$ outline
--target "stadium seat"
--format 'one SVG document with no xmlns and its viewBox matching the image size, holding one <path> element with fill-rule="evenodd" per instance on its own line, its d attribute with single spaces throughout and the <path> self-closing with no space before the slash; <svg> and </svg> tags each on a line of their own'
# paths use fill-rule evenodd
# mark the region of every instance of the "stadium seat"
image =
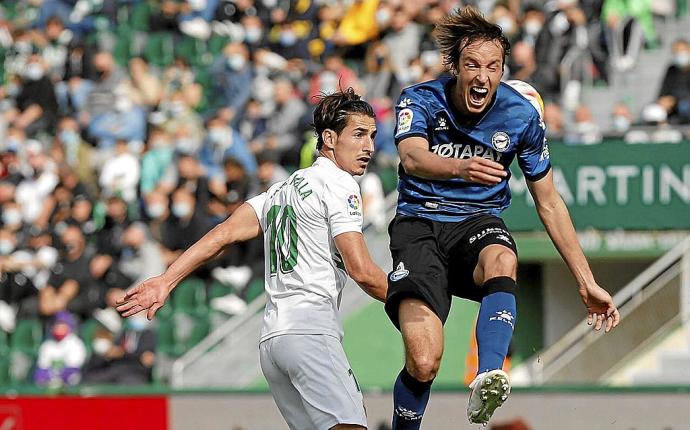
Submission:
<svg viewBox="0 0 690 430">
<path fill-rule="evenodd" d="M 182 281 L 173 291 L 171 300 L 172 302 L 174 313 L 181 313 L 198 315 L 202 315 L 207 312 L 206 297 L 206 288 L 203 280 L 191 277 Z"/>
<path fill-rule="evenodd" d="M 0 357 L 5 357 L 7 354 L 9 350 L 8 339 L 8 334 L 4 331 L 0 330 Z"/>
<path fill-rule="evenodd" d="M 245 299 L 248 304 L 258 297 L 264 294 L 264 280 L 259 278 L 254 280 L 250 282 L 246 288 Z"/>
<path fill-rule="evenodd" d="M 150 33 L 147 41 L 145 45 L 143 54 L 149 61 L 153 65 L 161 67 L 165 67 L 172 63 L 175 53 L 173 35 L 170 33 Z"/>
<path fill-rule="evenodd" d="M 10 339 L 10 346 L 11 350 L 33 355 L 37 353 L 39 347 L 42 340 L 42 331 L 41 322 L 37 319 L 24 319 L 19 321 Z"/>
<path fill-rule="evenodd" d="M 176 348 L 174 324 L 173 320 L 169 318 L 158 318 L 157 337 L 157 353 L 159 353 L 171 357 L 175 357 L 179 355 L 178 351 Z"/>
<path fill-rule="evenodd" d="M 178 345 L 179 350 L 186 352 L 198 343 L 207 336 L 210 330 L 210 325 L 207 316 L 195 318 L 194 324 L 191 332 L 187 338 Z"/>
<path fill-rule="evenodd" d="M 96 319 L 90 319 L 83 322 L 80 327 L 79 331 L 79 335 L 82 340 L 83 341 L 88 352 L 91 353 L 92 349 L 92 345 L 94 336 L 97 331 L 104 327 Z"/>
<path fill-rule="evenodd" d="M 10 363 L 4 354 L 0 360 L 0 386 L 5 386 L 9 384 L 11 380 L 10 379 Z"/>
<path fill-rule="evenodd" d="M 214 281 L 211 285 L 209 289 L 208 297 L 209 301 L 215 298 L 224 296 L 231 293 L 235 292 L 234 288 L 217 281 Z"/>
</svg>

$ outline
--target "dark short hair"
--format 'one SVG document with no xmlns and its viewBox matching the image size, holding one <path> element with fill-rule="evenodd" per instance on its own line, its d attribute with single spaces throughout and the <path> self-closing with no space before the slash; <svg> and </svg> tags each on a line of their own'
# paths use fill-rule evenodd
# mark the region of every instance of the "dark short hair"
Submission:
<svg viewBox="0 0 690 430">
<path fill-rule="evenodd" d="M 365 101 L 356 93 L 352 87 L 328 95 L 324 94 L 318 96 L 318 103 L 314 112 L 312 126 L 317 136 L 316 150 L 320 150 L 324 144 L 322 134 L 326 129 L 330 129 L 340 134 L 347 125 L 349 115 L 357 114 L 365 115 L 375 119 L 376 116 L 371 105 Z"/>
<path fill-rule="evenodd" d="M 461 10 L 451 12 L 440 20 L 434 31 L 436 41 L 440 49 L 444 65 L 453 72 L 457 74 L 460 54 L 469 45 L 477 41 L 496 41 L 503 49 L 503 65 L 510 52 L 510 43 L 499 26 L 486 20 L 480 12 L 471 6 L 467 6 Z"/>
</svg>

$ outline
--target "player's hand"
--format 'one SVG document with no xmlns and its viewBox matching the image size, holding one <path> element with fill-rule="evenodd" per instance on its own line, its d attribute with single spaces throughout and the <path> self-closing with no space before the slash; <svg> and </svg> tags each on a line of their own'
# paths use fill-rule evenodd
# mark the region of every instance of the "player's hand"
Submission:
<svg viewBox="0 0 690 430">
<path fill-rule="evenodd" d="M 605 332 L 608 332 L 617 326 L 620 320 L 620 315 L 609 293 L 597 285 L 580 288 L 579 292 L 588 312 L 587 325 L 594 325 L 594 330 L 600 330 L 606 321 Z"/>
<path fill-rule="evenodd" d="M 507 177 L 507 173 L 504 166 L 500 163 L 476 156 L 468 159 L 459 159 L 460 167 L 459 176 L 468 181 L 490 186 L 496 185 Z"/>
<path fill-rule="evenodd" d="M 121 313 L 124 318 L 140 312 L 147 309 L 147 317 L 150 321 L 154 316 L 158 309 L 162 307 L 170 292 L 172 285 L 159 276 L 148 279 L 135 287 L 128 290 L 125 295 L 116 302 L 117 306 L 117 311 Z"/>
</svg>

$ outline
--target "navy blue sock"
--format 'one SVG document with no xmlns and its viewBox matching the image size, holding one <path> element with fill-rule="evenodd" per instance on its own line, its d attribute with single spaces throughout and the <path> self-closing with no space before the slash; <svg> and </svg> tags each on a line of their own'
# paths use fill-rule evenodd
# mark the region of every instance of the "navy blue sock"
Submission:
<svg viewBox="0 0 690 430">
<path fill-rule="evenodd" d="M 514 294 L 506 291 L 514 291 L 516 286 L 515 281 L 508 277 L 497 277 L 486 281 L 483 287 L 488 289 L 488 294 L 482 300 L 476 326 L 476 337 L 478 349 L 478 373 L 496 369 L 501 369 L 509 347 L 516 319 L 516 302 Z"/>
<path fill-rule="evenodd" d="M 394 408 L 392 424 L 392 430 L 417 430 L 420 428 L 423 415 L 429 399 L 431 385 L 433 381 L 423 382 L 419 381 L 409 374 L 404 367 L 395 382 L 393 395 L 394 403 Z"/>
</svg>

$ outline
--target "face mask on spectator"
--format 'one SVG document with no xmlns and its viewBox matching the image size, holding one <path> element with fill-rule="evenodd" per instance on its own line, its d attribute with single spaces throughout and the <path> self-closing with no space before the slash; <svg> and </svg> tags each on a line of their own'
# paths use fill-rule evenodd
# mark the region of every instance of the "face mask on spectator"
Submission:
<svg viewBox="0 0 690 430">
<path fill-rule="evenodd" d="M 146 209 L 148 214 L 151 218 L 157 218 L 163 215 L 166 209 L 164 205 L 159 203 L 155 203 L 148 205 Z"/>
<path fill-rule="evenodd" d="M 140 332 L 147 328 L 149 324 L 149 322 L 146 317 L 143 315 L 141 316 L 131 317 L 128 321 L 129 328 L 134 331 Z"/>
<path fill-rule="evenodd" d="M 165 139 L 158 138 L 151 141 L 150 144 L 151 147 L 157 149 L 165 148 L 169 145 L 168 144 L 167 140 Z"/>
<path fill-rule="evenodd" d="M 13 251 L 14 251 L 15 247 L 14 243 L 11 241 L 6 239 L 2 239 L 1 241 L 0 239 L 0 255 L 8 255 Z"/>
<path fill-rule="evenodd" d="M 19 41 L 14 44 L 14 47 L 17 52 L 18 53 L 23 54 L 27 54 L 31 52 L 32 48 L 32 43 L 28 41 Z"/>
<path fill-rule="evenodd" d="M 22 216 L 20 211 L 16 209 L 8 209 L 3 211 L 2 216 L 2 220 L 4 225 L 14 226 L 20 224 L 22 221 Z"/>
<path fill-rule="evenodd" d="M 509 17 L 505 16 L 500 18 L 499 18 L 496 23 L 501 28 L 504 33 L 510 33 L 513 31 L 514 27 L 514 23 L 512 19 Z"/>
<path fill-rule="evenodd" d="M 133 105 L 132 101 L 129 98 L 125 97 L 120 97 L 116 99 L 115 105 L 115 109 L 120 112 L 127 112 L 131 110 Z"/>
<path fill-rule="evenodd" d="M 60 131 L 59 136 L 58 136 L 61 142 L 68 145 L 73 145 L 77 143 L 79 138 L 79 136 L 75 131 L 65 129 L 67 130 L 64 130 Z"/>
<path fill-rule="evenodd" d="M 240 54 L 232 54 L 227 58 L 227 63 L 230 68 L 234 70 L 239 70 L 243 68 L 246 63 L 246 61 L 245 57 Z"/>
<path fill-rule="evenodd" d="M 525 22 L 524 26 L 524 30 L 528 35 L 535 36 L 541 31 L 542 25 L 538 20 L 529 20 Z"/>
<path fill-rule="evenodd" d="M 630 120 L 624 116 L 615 116 L 613 119 L 613 127 L 616 132 L 623 132 L 627 131 L 630 127 Z"/>
<path fill-rule="evenodd" d="M 99 355 L 103 355 L 109 351 L 112 345 L 112 343 L 109 339 L 103 338 L 95 338 L 92 344 L 93 350 L 93 351 Z"/>
<path fill-rule="evenodd" d="M 409 78 L 411 82 L 416 82 L 420 80 L 423 74 L 423 70 L 422 67 L 418 66 L 411 66 L 409 70 Z"/>
<path fill-rule="evenodd" d="M 223 146 L 228 145 L 228 146 L 232 144 L 232 137 L 231 132 L 228 128 L 224 127 L 216 127 L 209 130 L 209 139 L 214 143 Z"/>
<path fill-rule="evenodd" d="M 690 54 L 685 52 L 679 52 L 674 55 L 673 60 L 674 64 L 678 66 L 679 67 L 687 67 L 690 63 Z"/>
<path fill-rule="evenodd" d="M 281 33 L 280 37 L 280 41 L 279 39 L 281 45 L 286 47 L 291 46 L 295 44 L 297 40 L 297 38 L 295 34 L 292 30 L 285 30 Z"/>
<path fill-rule="evenodd" d="M 6 85 L 6 92 L 7 96 L 11 98 L 15 98 L 20 92 L 20 86 L 13 82 L 10 83 Z"/>
<path fill-rule="evenodd" d="M 43 69 L 40 64 L 34 63 L 30 63 L 26 68 L 24 72 L 24 77 L 29 80 L 34 81 L 40 80 L 43 77 L 44 73 Z"/>
<path fill-rule="evenodd" d="M 192 213 L 192 208 L 190 204 L 183 202 L 173 203 L 172 210 L 173 214 L 178 218 L 184 218 L 188 216 Z"/>
<path fill-rule="evenodd" d="M 257 27 L 251 27 L 246 29 L 245 36 L 245 40 L 249 43 L 254 43 L 258 42 L 261 38 L 262 36 L 262 32 L 261 28 Z"/>
<path fill-rule="evenodd" d="M 178 116 L 179 115 L 185 111 L 185 106 L 184 102 L 179 100 L 174 100 L 176 101 L 171 102 L 169 108 L 170 113 L 174 116 Z"/>
<path fill-rule="evenodd" d="M 379 26 L 385 26 L 389 23 L 391 18 L 391 14 L 390 10 L 386 8 L 382 8 L 382 9 L 377 10 L 375 17 L 377 22 Z"/>
<path fill-rule="evenodd" d="M 52 331 L 52 335 L 55 340 L 59 342 L 63 340 L 69 333 L 70 331 L 69 327 L 65 324 L 57 324 L 53 327 Z"/>
</svg>

